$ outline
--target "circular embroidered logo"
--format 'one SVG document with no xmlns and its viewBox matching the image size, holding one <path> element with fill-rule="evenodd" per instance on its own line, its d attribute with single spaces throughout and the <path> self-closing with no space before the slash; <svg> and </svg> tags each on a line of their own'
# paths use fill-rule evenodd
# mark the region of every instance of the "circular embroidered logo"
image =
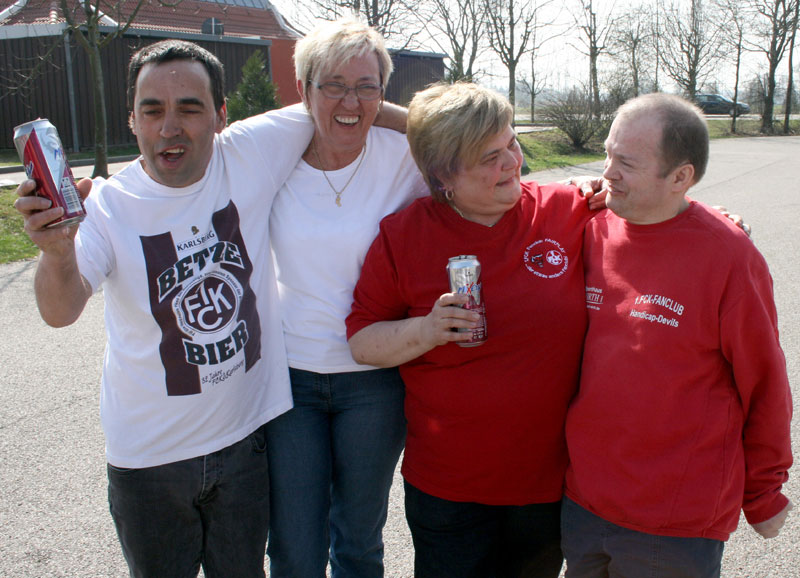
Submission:
<svg viewBox="0 0 800 578">
<path fill-rule="evenodd" d="M 564 274 L 568 267 L 569 259 L 564 249 L 557 241 L 547 238 L 538 240 L 527 247 L 524 253 L 524 262 L 527 269 L 537 276 L 548 279 L 559 277 Z"/>
</svg>

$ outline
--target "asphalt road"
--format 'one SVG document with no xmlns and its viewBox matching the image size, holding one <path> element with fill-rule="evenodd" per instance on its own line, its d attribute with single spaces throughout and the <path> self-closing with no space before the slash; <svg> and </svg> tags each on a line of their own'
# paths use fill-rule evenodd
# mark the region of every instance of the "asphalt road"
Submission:
<svg viewBox="0 0 800 578">
<path fill-rule="evenodd" d="M 78 323 L 58 331 L 45 326 L 35 309 L 32 287 L 35 260 L 0 266 L 0 468 L 0 577 L 50 577 L 93 578 L 126 576 L 126 571 L 107 508 L 103 442 L 98 415 L 100 370 L 104 343 L 101 294 L 92 298 Z M 714 140 L 708 175 L 691 193 L 696 200 L 725 205 L 744 216 L 753 229 L 753 239 L 768 260 L 774 278 L 781 334 L 796 400 L 800 398 L 800 308 L 797 303 L 800 287 L 797 241 L 800 218 L 800 137 Z M 723 574 L 727 578 L 800 578 L 800 483 L 794 467 L 786 491 L 798 506 L 779 538 L 764 541 L 743 522 L 726 547 Z M 412 577 L 413 553 L 402 510 L 402 487 L 398 473 L 392 492 L 389 520 L 385 532 L 387 578 Z M 568 176 L 573 170 L 532 174 L 534 179 L 545 183 Z M 794 418 L 793 447 L 796 456 L 800 450 L 800 418 Z M 600 174 L 602 162 L 580 167 L 583 173 Z"/>
</svg>

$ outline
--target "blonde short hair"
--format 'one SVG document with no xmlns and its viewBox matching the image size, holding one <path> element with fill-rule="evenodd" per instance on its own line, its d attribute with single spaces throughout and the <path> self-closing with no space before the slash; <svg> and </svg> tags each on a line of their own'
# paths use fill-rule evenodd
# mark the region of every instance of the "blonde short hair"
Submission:
<svg viewBox="0 0 800 578">
<path fill-rule="evenodd" d="M 323 22 L 295 44 L 294 57 L 296 76 L 305 85 L 330 73 L 353 58 L 365 56 L 374 53 L 378 59 L 381 85 L 386 88 L 393 69 L 391 57 L 386 49 L 383 37 L 374 29 L 352 18 L 339 19 L 341 20 Z"/>
<path fill-rule="evenodd" d="M 434 198 L 440 201 L 445 201 L 443 182 L 463 169 L 474 166 L 478 161 L 487 142 L 511 124 L 514 110 L 508 100 L 495 91 L 470 83 L 436 84 L 416 94 L 409 106 L 407 136 L 412 154 Z"/>
</svg>

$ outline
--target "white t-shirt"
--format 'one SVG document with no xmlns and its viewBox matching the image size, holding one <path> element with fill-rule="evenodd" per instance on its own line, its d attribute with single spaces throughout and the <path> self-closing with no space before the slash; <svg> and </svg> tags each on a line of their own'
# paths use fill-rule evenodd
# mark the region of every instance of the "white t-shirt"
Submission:
<svg viewBox="0 0 800 578">
<path fill-rule="evenodd" d="M 87 202 L 87 219 L 81 224 L 76 242 L 79 270 L 95 290 L 104 286 L 107 342 L 102 381 L 101 418 L 106 436 L 107 459 L 113 466 L 135 468 L 159 465 L 204 455 L 234 444 L 292 405 L 273 264 L 270 256 L 268 216 L 275 195 L 308 144 L 314 127 L 301 106 L 288 111 L 275 111 L 234 124 L 215 138 L 214 151 L 203 179 L 185 188 L 170 188 L 157 183 L 146 174 L 139 159 L 107 181 L 99 180 Z"/>
<path fill-rule="evenodd" d="M 335 205 L 336 196 L 321 171 L 301 160 L 281 189 L 273 205 L 270 223 L 284 331 L 290 367 L 321 373 L 332 373 L 369 370 L 373 367 L 358 364 L 353 360 L 346 338 L 345 319 L 351 308 L 353 293 L 366 253 L 377 234 L 381 218 L 408 205 L 415 198 L 429 194 L 410 153 L 405 134 L 373 126 L 368 133 L 365 156 L 356 174 L 341 194 L 341 206 Z M 359 164 L 357 158 L 350 166 L 326 174 L 340 192 Z"/>
</svg>

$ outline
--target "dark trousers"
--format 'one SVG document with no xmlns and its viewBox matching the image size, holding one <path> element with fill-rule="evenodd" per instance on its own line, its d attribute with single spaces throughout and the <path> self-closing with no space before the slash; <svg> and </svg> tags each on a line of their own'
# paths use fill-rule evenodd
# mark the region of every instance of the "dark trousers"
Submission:
<svg viewBox="0 0 800 578">
<path fill-rule="evenodd" d="M 685 538 L 653 535 L 621 527 L 596 516 L 566 497 L 563 501 L 562 518 L 562 545 L 567 564 L 566 578 L 639 578 L 643 577 L 660 578 L 720 578 L 724 542 L 705 538 Z"/>
<path fill-rule="evenodd" d="M 415 578 L 557 578 L 562 565 L 562 556 L 559 540 L 560 502 L 517 506 L 501 506 L 445 500 L 425 493 L 405 481 L 405 502 L 406 516 L 415 548 Z"/>
<path fill-rule="evenodd" d="M 108 465 L 110 509 L 126 561 L 132 577 L 173 578 L 195 578 L 202 564 L 206 578 L 264 578 L 264 560 L 269 520 L 269 488 L 265 433 L 263 426 L 242 441 L 208 455 L 154 467 L 138 469 L 123 469 Z"/>
</svg>

